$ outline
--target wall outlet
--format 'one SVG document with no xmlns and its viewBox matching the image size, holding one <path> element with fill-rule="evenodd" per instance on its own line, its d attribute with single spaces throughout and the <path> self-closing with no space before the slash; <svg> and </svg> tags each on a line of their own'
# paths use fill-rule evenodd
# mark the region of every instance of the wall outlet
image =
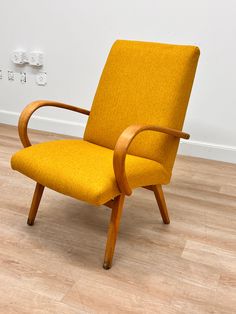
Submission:
<svg viewBox="0 0 236 314">
<path fill-rule="evenodd" d="M 45 72 L 40 72 L 40 73 L 36 75 L 36 81 L 37 85 L 41 86 L 45 86 L 47 83 L 47 73 Z"/>
<path fill-rule="evenodd" d="M 8 80 L 10 81 L 14 81 L 15 80 L 15 76 L 13 71 L 8 71 Z"/>
<path fill-rule="evenodd" d="M 20 82 L 23 84 L 27 83 L 26 82 L 26 72 L 20 72 Z"/>
<path fill-rule="evenodd" d="M 38 67 L 43 65 L 43 54 L 42 52 L 34 51 L 32 52 L 30 52 L 28 56 L 28 63 L 33 66 L 37 66 Z"/>
<path fill-rule="evenodd" d="M 13 63 L 21 65 L 27 63 L 26 52 L 22 50 L 16 50 L 14 51 L 13 51 L 11 55 L 11 59 Z"/>
</svg>

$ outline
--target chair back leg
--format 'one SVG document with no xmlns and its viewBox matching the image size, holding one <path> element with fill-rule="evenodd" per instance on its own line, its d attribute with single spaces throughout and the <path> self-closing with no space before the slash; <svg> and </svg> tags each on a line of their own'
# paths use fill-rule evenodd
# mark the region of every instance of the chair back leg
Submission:
<svg viewBox="0 0 236 314">
<path fill-rule="evenodd" d="M 157 202 L 159 207 L 159 208 L 163 221 L 165 224 L 169 224 L 170 222 L 168 211 L 165 200 L 164 194 L 161 185 L 153 185 L 152 188 L 153 191 Z"/>
<path fill-rule="evenodd" d="M 112 207 L 112 211 L 110 221 L 108 232 L 106 248 L 103 267 L 105 269 L 110 269 L 112 265 L 112 261 L 114 253 L 117 236 L 119 228 L 120 221 L 122 213 L 125 195 L 121 194 L 114 199 Z"/>
<path fill-rule="evenodd" d="M 28 217 L 27 224 L 31 226 L 35 223 L 34 222 L 38 209 L 41 199 L 44 190 L 44 186 L 38 183 L 37 182 L 35 189 L 31 205 Z"/>
</svg>

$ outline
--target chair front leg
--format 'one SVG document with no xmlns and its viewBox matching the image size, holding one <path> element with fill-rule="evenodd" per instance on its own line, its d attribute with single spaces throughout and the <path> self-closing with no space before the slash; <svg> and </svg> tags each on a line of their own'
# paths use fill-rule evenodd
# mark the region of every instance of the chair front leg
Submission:
<svg viewBox="0 0 236 314">
<path fill-rule="evenodd" d="M 112 265 L 112 261 L 114 253 L 119 226 L 122 213 L 125 195 L 126 194 L 121 194 L 114 199 L 113 203 L 112 210 L 109 227 L 108 232 L 106 248 L 103 267 L 105 269 L 110 269 Z"/>
<path fill-rule="evenodd" d="M 31 226 L 35 223 L 34 222 L 38 209 L 41 199 L 44 190 L 44 186 L 38 183 L 37 182 L 35 189 L 32 201 L 31 206 L 28 217 L 27 224 Z"/>
<path fill-rule="evenodd" d="M 165 224 L 169 224 L 170 223 L 169 214 L 168 216 L 168 211 L 165 200 L 164 194 L 161 185 L 154 185 L 153 184 L 152 189 L 155 195 L 156 200 L 158 204 L 159 208 L 163 221 Z"/>
</svg>

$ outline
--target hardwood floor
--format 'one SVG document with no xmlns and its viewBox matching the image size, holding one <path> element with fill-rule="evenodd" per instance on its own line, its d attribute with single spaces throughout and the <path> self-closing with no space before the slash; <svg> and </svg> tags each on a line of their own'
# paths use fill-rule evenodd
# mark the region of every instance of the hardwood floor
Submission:
<svg viewBox="0 0 236 314">
<path fill-rule="evenodd" d="M 153 192 L 139 188 L 130 198 L 126 198 L 113 267 L 107 272 L 102 267 L 110 210 L 104 206 L 95 207 L 57 193 L 46 188 L 40 206 L 35 224 L 32 228 L 26 225 L 27 216 L 35 186 L 34 182 L 20 174 L 11 170 L 9 160 L 12 153 L 21 148 L 15 127 L 0 124 L 0 313 L 54 313 L 58 314 L 99 313 L 151 313 L 174 314 L 234 314 L 236 307 L 236 164 L 232 164 L 187 157 L 177 157 L 171 184 L 164 188 L 171 221 L 170 225 L 163 225 Z M 36 131 L 30 133 L 32 142 L 37 142 L 66 137 Z"/>
</svg>

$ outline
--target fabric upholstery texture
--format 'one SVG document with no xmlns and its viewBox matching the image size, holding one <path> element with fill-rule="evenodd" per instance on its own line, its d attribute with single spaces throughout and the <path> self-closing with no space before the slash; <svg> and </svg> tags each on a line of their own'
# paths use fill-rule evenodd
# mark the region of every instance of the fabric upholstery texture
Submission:
<svg viewBox="0 0 236 314">
<path fill-rule="evenodd" d="M 113 169 L 113 151 L 109 149 L 93 144 L 83 140 L 58 140 L 34 145 L 21 150 L 13 155 L 11 162 L 12 168 L 17 170 L 41 184 L 59 192 L 90 203 L 96 205 L 100 205 L 120 194 L 116 182 Z M 128 155 L 126 161 L 127 177 L 132 188 L 159 183 L 164 184 L 169 182 L 169 175 L 160 164 L 154 161 L 136 156 Z"/>
<path fill-rule="evenodd" d="M 109 55 L 101 77 L 93 103 L 86 129 L 84 139 L 93 143 L 113 149 L 119 136 L 126 127 L 133 124 L 152 124 L 160 126 L 173 128 L 181 130 L 183 123 L 191 90 L 199 55 L 199 51 L 198 47 L 131 41 L 119 40 L 114 43 Z M 154 132 L 144 132 L 136 137 L 130 147 L 129 152 L 131 154 L 155 160 L 162 164 L 171 172 L 177 151 L 179 140 L 173 137 Z"/>
</svg>

